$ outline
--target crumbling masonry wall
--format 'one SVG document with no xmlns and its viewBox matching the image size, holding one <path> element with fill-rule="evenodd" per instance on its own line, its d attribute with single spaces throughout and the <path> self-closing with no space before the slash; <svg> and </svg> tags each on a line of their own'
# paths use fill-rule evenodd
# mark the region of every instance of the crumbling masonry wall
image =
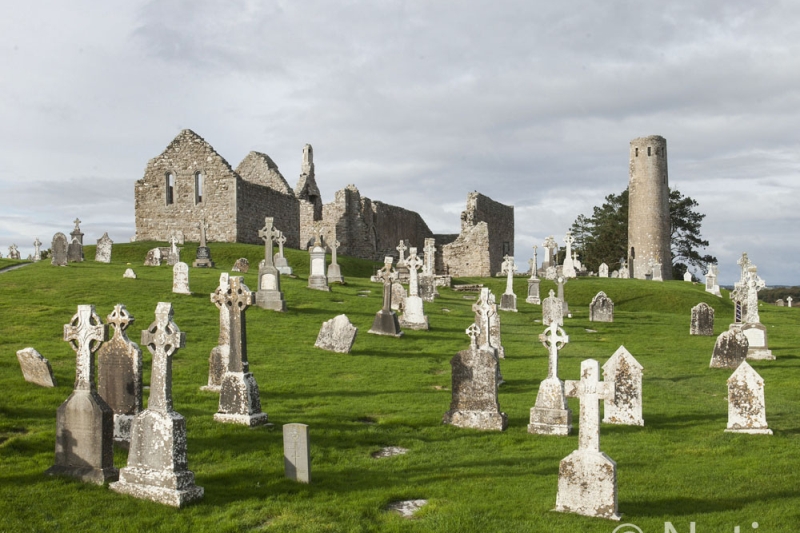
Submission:
<svg viewBox="0 0 800 533">
<path fill-rule="evenodd" d="M 242 180 L 237 190 L 238 202 L 237 227 L 237 242 L 241 242 L 253 244 L 264 244 L 263 239 L 258 236 L 258 232 L 264 225 L 266 217 L 273 217 L 275 227 L 284 233 L 286 240 L 285 246 L 298 249 L 300 244 L 299 220 L 299 203 L 293 195 L 287 195 L 265 187 L 253 184 Z"/>
</svg>

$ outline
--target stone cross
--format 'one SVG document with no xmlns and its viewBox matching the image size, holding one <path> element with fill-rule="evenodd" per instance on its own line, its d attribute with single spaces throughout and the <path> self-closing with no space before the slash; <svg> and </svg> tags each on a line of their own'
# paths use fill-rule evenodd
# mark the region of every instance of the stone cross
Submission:
<svg viewBox="0 0 800 533">
<path fill-rule="evenodd" d="M 530 271 L 532 274 L 530 279 L 536 279 L 536 265 L 537 267 L 536 261 L 532 257 L 528 262 L 530 269 Z"/>
<path fill-rule="evenodd" d="M 426 239 L 425 242 L 424 254 L 425 260 L 424 269 L 423 271 L 425 275 L 433 275 L 434 270 L 435 254 L 435 239 Z"/>
<path fill-rule="evenodd" d="M 545 249 L 547 266 L 555 266 L 555 256 L 554 252 L 558 247 L 553 236 L 552 235 L 547 237 L 542 245 Z"/>
<path fill-rule="evenodd" d="M 83 222 L 78 218 L 77 217 L 74 221 L 75 227 L 74 229 L 77 231 L 81 231 L 80 230 L 79 224 Z"/>
<path fill-rule="evenodd" d="M 787 304 L 790 308 L 792 307 L 792 303 L 793 299 L 790 295 L 786 300 L 787 300 Z"/>
<path fill-rule="evenodd" d="M 385 259 L 384 267 L 376 272 L 376 277 L 382 280 L 384 285 L 383 292 L 383 306 L 382 310 L 388 313 L 391 312 L 392 288 L 393 281 L 397 278 L 397 273 L 392 269 L 393 258 L 390 256 L 386 256 Z"/>
<path fill-rule="evenodd" d="M 614 401 L 615 395 L 614 382 L 599 382 L 600 366 L 596 360 L 590 359 L 583 361 L 581 365 L 581 380 L 565 380 L 565 396 L 579 398 L 580 402 L 579 445 L 579 450 L 600 451 L 599 441 L 600 421 L 599 401 L 604 400 Z"/>
<path fill-rule="evenodd" d="M 332 263 L 330 264 L 334 265 L 338 264 L 337 261 L 337 250 L 340 246 L 340 242 L 334 238 L 330 244 L 329 245 L 331 249 L 332 257 Z"/>
<path fill-rule="evenodd" d="M 170 237 L 171 249 L 171 254 L 173 254 L 173 256 L 177 256 L 178 252 L 176 244 L 177 244 L 177 236 L 173 232 Z"/>
<path fill-rule="evenodd" d="M 313 246 L 316 247 L 322 247 L 322 239 L 321 235 L 322 231 L 322 221 L 315 221 L 313 224 L 314 235 L 315 239 Z"/>
<path fill-rule="evenodd" d="M 398 266 L 404 265 L 405 263 L 405 252 L 408 248 L 405 245 L 403 240 L 400 240 L 399 246 L 395 248 L 397 249 L 399 253 Z"/>
<path fill-rule="evenodd" d="M 568 279 L 563 276 L 559 276 L 557 279 L 558 288 L 558 292 L 557 294 L 559 299 L 563 302 L 564 302 L 564 286 L 568 281 Z"/>
<path fill-rule="evenodd" d="M 566 246 L 565 263 L 570 263 L 573 259 L 571 246 L 574 242 L 574 238 L 572 234 L 571 230 L 568 230 L 565 237 L 564 241 Z"/>
<path fill-rule="evenodd" d="M 100 347 L 100 343 L 108 340 L 108 328 L 102 322 L 95 310 L 94 305 L 78 305 L 78 311 L 72 318 L 69 324 L 64 324 L 64 340 L 68 342 L 76 353 L 76 373 L 75 390 L 96 391 L 94 376 L 94 353 Z"/>
<path fill-rule="evenodd" d="M 507 274 L 507 284 L 505 294 L 514 294 L 513 289 L 513 278 L 514 274 L 518 269 L 515 264 L 513 256 L 505 255 L 501 270 L 502 272 Z"/>
<path fill-rule="evenodd" d="M 207 237 L 206 234 L 208 226 L 206 222 L 205 218 L 203 218 L 200 224 L 201 236 L 201 240 L 199 246 L 202 247 L 206 247 L 207 245 L 207 240 L 206 242 Z"/>
<path fill-rule="evenodd" d="M 746 252 L 743 252 L 741 258 L 737 261 L 737 265 L 739 265 L 741 270 L 740 279 L 742 283 L 746 282 L 747 276 L 747 272 L 748 268 L 752 265 L 751 261 L 750 261 Z"/>
<path fill-rule="evenodd" d="M 491 329 L 492 321 L 496 319 L 497 314 L 496 307 L 490 300 L 490 290 L 484 287 L 481 291 L 481 295 L 476 303 L 473 304 L 472 309 L 476 316 L 476 321 L 479 333 L 483 333 L 482 338 L 483 342 L 479 348 L 488 350 L 500 348 L 497 346 L 493 346 L 491 340 Z"/>
<path fill-rule="evenodd" d="M 275 242 L 277 242 L 279 246 L 279 257 L 284 257 L 284 245 L 287 240 L 287 239 L 284 234 L 281 231 L 275 230 L 278 231 L 278 235 L 276 239 L 275 238 Z M 266 246 L 266 241 L 265 244 Z"/>
<path fill-rule="evenodd" d="M 533 258 L 534 266 L 536 266 L 537 267 L 533 272 L 534 277 L 538 276 L 537 275 L 538 265 L 538 255 L 537 248 L 538 248 L 535 244 L 533 247 Z"/>
<path fill-rule="evenodd" d="M 470 346 L 472 350 L 477 349 L 477 340 L 480 333 L 480 329 L 474 322 L 465 330 L 467 334 L 470 338 Z"/>
<path fill-rule="evenodd" d="M 758 308 L 758 292 L 765 287 L 765 282 L 757 274 L 757 268 L 754 266 L 749 266 L 746 281 L 747 290 L 746 305 L 747 316 L 743 321 L 748 324 L 755 324 L 760 323 L 760 318 Z"/>
<path fill-rule="evenodd" d="M 409 296 L 412 297 L 419 296 L 418 274 L 417 270 L 422 266 L 423 262 L 417 255 L 417 248 L 412 246 L 409 250 L 409 256 L 405 263 L 409 270 Z"/>
<path fill-rule="evenodd" d="M 548 373 L 548 379 L 557 378 L 558 370 L 558 353 L 569 340 L 569 336 L 565 334 L 564 330 L 560 327 L 556 321 L 553 321 L 543 334 L 539 334 L 539 340 L 549 352 Z"/>
<path fill-rule="evenodd" d="M 34 257 L 34 261 L 37 261 L 41 260 L 40 245 L 41 247 L 42 243 L 37 236 L 33 244 L 35 248 Z"/>
<path fill-rule="evenodd" d="M 152 364 L 150 390 L 150 394 L 148 402 L 148 410 L 167 412 L 173 411 L 172 388 L 172 357 L 178 349 L 185 347 L 185 333 L 181 332 L 173 320 L 173 311 L 172 304 L 167 302 L 159 302 L 155 311 L 156 319 L 141 335 L 141 343 L 147 346 L 152 355 Z"/>
<path fill-rule="evenodd" d="M 249 372 L 249 366 L 247 356 L 245 311 L 253 302 L 253 294 L 243 282 L 244 277 L 230 276 L 227 290 L 215 292 L 212 300 L 219 307 L 228 308 L 230 329 L 229 342 L 230 350 L 228 368 L 228 372 Z"/>
<path fill-rule="evenodd" d="M 265 241 L 265 261 L 266 266 L 271 267 L 273 266 L 273 240 L 280 236 L 280 231 L 274 228 L 273 223 L 273 217 L 265 217 L 265 225 L 261 230 L 260 228 L 258 235 Z"/>
</svg>

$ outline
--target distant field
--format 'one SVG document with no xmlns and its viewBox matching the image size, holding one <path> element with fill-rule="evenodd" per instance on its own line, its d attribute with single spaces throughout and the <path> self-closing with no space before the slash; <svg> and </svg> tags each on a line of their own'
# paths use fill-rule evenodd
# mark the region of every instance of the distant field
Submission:
<svg viewBox="0 0 800 533">
<path fill-rule="evenodd" d="M 217 343 L 219 313 L 208 297 L 239 256 L 248 257 L 251 267 L 244 280 L 253 291 L 264 246 L 211 243 L 216 270 L 190 269 L 191 296 L 171 294 L 171 267 L 143 267 L 142 260 L 154 243 L 115 244 L 111 264 L 94 263 L 94 247 L 86 247 L 84 263 L 55 268 L 45 260 L 0 276 L 0 531 L 71 531 L 468 532 L 612 532 L 620 523 L 554 512 L 559 461 L 577 448 L 577 433 L 565 438 L 527 434 L 528 415 L 547 370 L 547 352 L 539 342 L 541 307 L 525 304 L 526 280 L 515 278 L 519 313 L 500 313 L 506 358 L 500 362 L 505 382 L 498 396 L 510 428 L 502 433 L 465 430 L 440 424 L 450 404 L 450 357 L 469 345 L 464 330 L 472 323 L 475 294 L 440 289 L 442 297 L 425 306 L 432 330 L 407 332 L 400 340 L 367 334 L 381 301 L 381 286 L 368 282 L 375 263 L 339 256 L 347 284 L 326 293 L 307 289 L 308 253 L 289 249 L 286 254 L 298 277 L 281 279 L 289 311 L 280 314 L 255 307 L 247 311 L 250 367 L 260 386 L 263 408 L 275 427 L 252 429 L 213 422 L 218 396 L 198 389 L 207 382 L 209 352 Z M 708 369 L 715 337 L 689 337 L 689 308 L 704 300 L 716 309 L 716 335 L 727 329 L 734 313 L 730 301 L 704 292 L 702 284 L 592 278 L 569 281 L 565 291 L 573 317 L 564 325 L 571 342 L 562 350 L 558 372 L 562 379 L 578 379 L 581 360 L 594 357 L 602 364 L 623 344 L 644 367 L 644 427 L 601 426 L 601 449 L 617 462 L 620 513 L 646 533 L 663 532 L 668 521 L 681 533 L 694 521 L 697 533 L 748 531 L 758 522 L 758 533 L 793 532 L 800 530 L 800 386 L 800 310 L 764 305 L 760 311 L 776 360 L 751 363 L 766 381 L 767 416 L 774 437 L 724 434 L 727 420 L 726 381 L 732 371 Z M 189 466 L 206 495 L 202 501 L 180 510 L 118 494 L 106 488 L 42 475 L 54 463 L 55 411 L 71 392 L 75 369 L 75 353 L 61 337 L 78 304 L 94 304 L 103 318 L 120 302 L 137 320 L 127 331 L 134 342 L 152 321 L 158 301 L 173 302 L 176 323 L 186 334 L 186 347 L 177 353 L 173 366 L 175 409 L 187 419 Z M 284 478 L 281 425 L 293 421 L 310 425 L 313 483 L 303 486 Z M 351 355 L 326 352 L 313 347 L 321 323 L 344 312 L 360 330 Z M 30 345 L 51 360 L 59 385 L 56 389 L 42 389 L 23 381 L 14 352 Z M 601 289 L 617 304 L 614 324 L 588 321 L 588 303 Z M 384 510 L 390 501 L 425 498 L 430 501 L 411 521 Z M 370 455 L 386 445 L 409 448 L 407 455 L 374 460 Z M 499 296 L 505 288 L 505 278 L 456 280 L 487 285 Z M 197 245 L 186 244 L 182 260 L 191 263 Z M 145 348 L 145 386 L 150 382 L 150 355 Z M 115 465 L 125 467 L 126 451 L 116 450 Z M 139 280 L 121 278 L 127 267 L 135 269 Z M 542 280 L 542 299 L 556 285 Z M 570 400 L 576 427 L 578 402 Z"/>
</svg>

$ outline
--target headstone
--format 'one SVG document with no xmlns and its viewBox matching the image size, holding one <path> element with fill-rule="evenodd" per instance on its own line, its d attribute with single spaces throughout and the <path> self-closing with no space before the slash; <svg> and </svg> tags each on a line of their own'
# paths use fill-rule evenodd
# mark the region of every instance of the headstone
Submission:
<svg viewBox="0 0 800 533">
<path fill-rule="evenodd" d="M 710 364 L 710 368 L 724 368 L 735 369 L 746 359 L 748 351 L 748 340 L 740 328 L 735 327 L 718 335 L 713 352 Z"/>
<path fill-rule="evenodd" d="M 229 361 L 230 345 L 229 334 L 230 336 L 230 313 L 228 309 L 225 305 L 221 295 L 229 290 L 229 273 L 221 273 L 219 281 L 219 285 L 216 291 L 210 294 L 210 301 L 216 305 L 220 312 L 219 319 L 219 329 L 218 344 L 211 350 L 209 358 L 209 372 L 207 384 L 200 389 L 219 393 L 221 387 L 222 381 L 227 370 Z"/>
<path fill-rule="evenodd" d="M 466 428 L 503 431 L 507 428 L 507 415 L 500 411 L 498 396 L 498 360 L 494 349 L 487 343 L 478 346 L 479 327 L 473 323 L 466 331 L 471 340 L 469 349 L 458 352 L 451 360 L 452 376 L 452 397 L 450 409 L 443 417 L 443 423 Z"/>
<path fill-rule="evenodd" d="M 95 262 L 110 263 L 111 261 L 111 255 L 113 242 L 109 237 L 106 231 L 101 238 L 97 240 Z"/>
<path fill-rule="evenodd" d="M 686 282 L 692 282 L 693 278 L 691 272 L 688 271 L 688 270 L 684 273 L 683 280 Z"/>
<path fill-rule="evenodd" d="M 232 271 L 236 272 L 247 273 L 249 270 L 249 263 L 248 259 L 242 257 L 242 258 L 237 259 L 231 269 Z"/>
<path fill-rule="evenodd" d="M 406 299 L 408 296 L 406 289 L 403 286 L 399 279 L 399 274 L 398 278 L 393 281 L 392 288 L 392 302 L 391 307 L 393 311 L 403 312 L 405 304 Z"/>
<path fill-rule="evenodd" d="M 556 267 L 552 266 L 549 266 L 545 271 L 545 279 L 550 280 L 555 280 L 557 277 L 557 271 Z"/>
<path fill-rule="evenodd" d="M 418 270 L 422 265 L 422 260 L 416 255 L 417 249 L 411 246 L 409 256 L 406 262 L 406 266 L 409 272 L 409 294 L 405 301 L 403 308 L 403 314 L 399 321 L 401 327 L 417 330 L 429 330 L 428 317 L 424 314 L 423 301 L 419 295 Z"/>
<path fill-rule="evenodd" d="M 295 481 L 303 483 L 310 483 L 311 464 L 309 438 L 308 425 L 297 423 L 292 423 L 283 425 L 284 461 L 286 477 Z"/>
<path fill-rule="evenodd" d="M 613 279 L 614 278 L 618 278 L 620 277 L 619 273 L 620 274 L 619 270 L 614 270 L 611 274 L 611 276 L 609 276 Z"/>
<path fill-rule="evenodd" d="M 131 268 L 127 268 L 123 275 L 123 278 L 136 279 L 137 279 L 137 275 L 135 273 Z"/>
<path fill-rule="evenodd" d="M 728 380 L 728 423 L 726 432 L 772 435 L 773 431 L 768 428 L 765 410 L 764 379 L 745 361 L 737 367 L 737 368 Z"/>
<path fill-rule="evenodd" d="M 548 376 L 540 384 L 535 404 L 530 411 L 530 422 L 528 426 L 528 432 L 534 434 L 566 436 L 571 432 L 572 412 L 568 407 L 564 389 L 564 384 L 558 377 L 558 352 L 569 342 L 569 338 L 555 321 L 538 337 L 549 353 L 548 366 Z"/>
<path fill-rule="evenodd" d="M 329 246 L 331 249 L 332 259 L 331 263 L 328 267 L 327 276 L 329 283 L 337 283 L 344 284 L 344 279 L 342 276 L 340 266 L 337 261 L 337 250 L 340 245 L 339 241 L 335 239 L 335 234 Z"/>
<path fill-rule="evenodd" d="M 600 450 L 599 440 L 600 426 L 599 400 L 614 400 L 614 384 L 607 381 L 599 382 L 599 363 L 591 358 L 581 363 L 581 381 L 569 380 L 565 382 L 565 392 L 568 397 L 580 398 L 579 448 L 561 461 L 559 469 L 558 489 L 555 511 L 573 513 L 588 516 L 618 520 L 622 517 L 618 512 L 617 497 L 616 463 Z"/>
<path fill-rule="evenodd" d="M 609 276 L 609 269 L 607 264 L 606 263 L 602 263 L 599 267 L 599 274 L 598 274 L 600 278 L 608 278 Z"/>
<path fill-rule="evenodd" d="M 778 299 L 777 301 L 776 299 L 775 305 L 779 307 L 785 307 L 785 301 L 782 299 Z"/>
<path fill-rule="evenodd" d="M 187 263 L 179 262 L 173 266 L 173 284 L 172 291 L 173 293 L 190 295 L 191 293 L 189 286 L 189 268 Z"/>
<path fill-rule="evenodd" d="M 212 259 L 210 249 L 207 244 L 207 235 L 208 226 L 204 218 L 200 224 L 200 229 L 201 239 L 196 252 L 196 258 L 192 266 L 198 268 L 214 268 L 215 264 Z"/>
<path fill-rule="evenodd" d="M 407 282 L 409 272 L 408 271 L 405 260 L 405 251 L 409 248 L 405 245 L 404 240 L 400 240 L 400 242 L 396 249 L 399 255 L 398 261 L 396 267 L 396 271 L 398 276 L 398 280 L 402 282 Z"/>
<path fill-rule="evenodd" d="M 173 233 L 170 237 L 170 247 L 167 248 L 166 253 L 162 250 L 162 257 L 166 255 L 167 261 L 167 265 L 172 266 L 180 262 L 180 253 L 181 249 L 177 248 L 177 235 Z"/>
<path fill-rule="evenodd" d="M 373 334 L 400 337 L 404 334 L 401 330 L 397 316 L 392 309 L 392 295 L 393 291 L 392 286 L 397 274 L 392 267 L 393 258 L 390 256 L 386 256 L 384 266 L 377 274 L 378 278 L 383 281 L 383 306 L 381 310 L 377 312 L 372 326 L 368 332 Z"/>
<path fill-rule="evenodd" d="M 310 258 L 310 273 L 308 281 L 308 288 L 325 291 L 330 291 L 326 274 L 325 257 L 326 253 L 321 241 L 321 225 L 315 222 L 315 241 L 309 252 Z"/>
<path fill-rule="evenodd" d="M 702 302 L 692 308 L 691 312 L 690 335 L 694 335 L 713 336 L 714 332 L 714 326 L 715 310 L 710 306 L 704 302 Z"/>
<path fill-rule="evenodd" d="M 481 346 L 488 343 L 497 353 L 498 358 L 505 359 L 505 353 L 501 338 L 501 323 L 497 308 L 495 296 L 490 289 L 485 287 L 480 289 L 480 295 L 476 303 L 473 304 L 472 309 L 475 314 L 475 322 L 478 326 L 479 330 L 479 337 L 478 342 Z M 502 377 L 497 381 L 502 385 Z"/>
<path fill-rule="evenodd" d="M 259 274 L 257 290 L 255 297 L 255 304 L 262 308 L 282 312 L 286 311 L 286 302 L 280 284 L 280 273 L 273 263 L 273 240 L 280 236 L 280 232 L 274 228 L 272 217 L 266 217 L 264 227 L 259 230 L 259 236 L 264 240 L 265 248 L 265 258 L 259 264 Z"/>
<path fill-rule="evenodd" d="M 275 240 L 279 246 L 279 251 L 274 258 L 274 265 L 282 275 L 293 275 L 293 270 L 291 266 L 289 266 L 287 258 L 284 255 L 284 245 L 287 240 L 286 236 L 281 232 L 279 230 L 279 236 Z"/>
<path fill-rule="evenodd" d="M 565 298 L 564 291 L 564 285 L 567 285 L 568 279 L 564 276 L 558 276 L 556 280 L 558 289 L 557 296 L 562 303 L 563 309 L 563 316 L 571 317 L 568 304 Z"/>
<path fill-rule="evenodd" d="M 614 304 L 612 300 L 606 296 L 607 295 L 601 290 L 591 301 L 589 309 L 589 320 L 595 322 L 613 322 L 614 314 Z"/>
<path fill-rule="evenodd" d="M 9 248 L 9 254 L 8 258 L 10 259 L 14 259 L 18 260 L 21 258 L 20 253 L 16 244 L 12 244 Z"/>
<path fill-rule="evenodd" d="M 43 243 L 39 240 L 38 236 L 37 236 L 33 244 L 34 245 L 34 249 L 33 262 L 37 262 L 41 260 L 41 253 L 40 248 Z"/>
<path fill-rule="evenodd" d="M 339 353 L 350 353 L 356 337 L 358 329 L 351 323 L 346 315 L 342 314 L 323 323 L 314 346 L 322 349 Z"/>
<path fill-rule="evenodd" d="M 624 260 L 621 264 L 621 269 L 620 267 L 618 277 L 623 279 L 627 279 L 630 278 L 629 271 L 627 264 Z"/>
<path fill-rule="evenodd" d="M 536 278 L 529 278 L 527 281 L 528 285 L 526 301 L 528 303 L 537 305 L 541 304 L 540 295 L 540 279 Z"/>
<path fill-rule="evenodd" d="M 565 258 L 562 265 L 562 273 L 565 278 L 575 278 L 577 274 L 574 265 L 572 254 L 571 246 L 574 241 L 574 239 L 570 230 L 568 230 L 564 240 L 566 247 L 566 251 Z"/>
<path fill-rule="evenodd" d="M 253 302 L 253 295 L 244 283 L 242 277 L 230 276 L 228 282 L 228 289 L 223 292 L 220 287 L 214 296 L 214 302 L 219 306 L 227 308 L 229 313 L 229 361 L 221 386 L 218 412 L 214 416 L 214 421 L 240 424 L 252 427 L 267 424 L 268 415 L 262 412 L 258 384 L 249 369 L 247 354 L 246 321 L 245 311 Z"/>
<path fill-rule="evenodd" d="M 542 321 L 543 325 L 548 326 L 553 323 L 559 326 L 563 326 L 563 302 L 555 296 L 555 292 L 551 289 L 549 293 L 549 297 L 544 300 L 542 304 Z"/>
<path fill-rule="evenodd" d="M 624 346 L 620 346 L 614 354 L 603 366 L 604 381 L 613 383 L 615 392 L 612 399 L 605 399 L 603 423 L 644 426 L 642 415 L 642 374 L 643 368 Z"/>
<path fill-rule="evenodd" d="M 28 382 L 44 387 L 52 388 L 57 386 L 56 380 L 53 374 L 52 368 L 48 359 L 44 358 L 38 351 L 31 347 L 29 347 L 16 352 L 18 360 L 24 379 Z"/>
<path fill-rule="evenodd" d="M 107 338 L 107 327 L 103 325 L 93 305 L 78 305 L 78 311 L 64 327 L 64 338 L 76 353 L 76 379 L 73 393 L 62 403 L 57 412 L 55 458 L 55 463 L 46 473 L 50 475 L 65 475 L 98 484 L 117 479 L 118 472 L 113 463 L 113 412 L 97 391 L 95 383 L 94 353 Z"/>
<path fill-rule="evenodd" d="M 516 301 L 516 296 L 513 289 L 513 281 L 514 273 L 518 270 L 513 257 L 506 255 L 502 266 L 502 272 L 507 275 L 507 282 L 505 291 L 501 298 L 500 310 L 517 312 Z"/>
<path fill-rule="evenodd" d="M 662 268 L 662 264 L 659 262 L 654 262 L 652 268 L 652 281 L 663 281 Z"/>
<path fill-rule="evenodd" d="M 120 471 L 119 481 L 110 485 L 111 489 L 117 492 L 179 508 L 203 497 L 204 489 L 195 485 L 193 472 L 188 469 L 186 422 L 184 417 L 173 409 L 172 386 L 172 359 L 177 350 L 185 346 L 185 333 L 181 332 L 173 320 L 173 311 L 171 303 L 159 302 L 156 309 L 156 319 L 147 330 L 142 331 L 141 342 L 146 345 L 152 356 L 151 383 L 147 409 L 134 416 L 131 431 L 131 443 L 126 466 Z"/>
<path fill-rule="evenodd" d="M 161 266 L 161 262 L 162 256 L 160 248 L 154 248 L 149 250 L 147 254 L 144 262 L 144 266 Z"/>
<path fill-rule="evenodd" d="M 573 252 L 572 256 L 573 258 L 573 266 L 576 272 L 576 273 L 580 273 L 584 270 L 583 266 L 579 260 L 578 261 L 578 256 L 577 252 Z"/>
<path fill-rule="evenodd" d="M 747 253 L 743 253 L 741 257 L 737 262 L 740 267 L 740 280 L 734 284 L 734 289 L 729 294 L 730 299 L 734 302 L 734 323 L 738 324 L 746 320 L 747 310 L 748 289 L 747 284 L 749 275 L 748 272 L 749 268 L 752 264 L 749 259 Z"/>
<path fill-rule="evenodd" d="M 125 331 L 134 321 L 134 317 L 130 315 L 124 305 L 118 303 L 107 317 L 107 324 L 114 327 L 114 334 L 110 341 L 103 344 L 97 352 L 98 377 L 97 384 L 98 392 L 114 413 L 114 441 L 121 444 L 130 442 L 131 433 L 131 424 L 135 415 L 143 409 L 142 382 L 142 354 L 139 346 L 128 338 Z"/>
</svg>

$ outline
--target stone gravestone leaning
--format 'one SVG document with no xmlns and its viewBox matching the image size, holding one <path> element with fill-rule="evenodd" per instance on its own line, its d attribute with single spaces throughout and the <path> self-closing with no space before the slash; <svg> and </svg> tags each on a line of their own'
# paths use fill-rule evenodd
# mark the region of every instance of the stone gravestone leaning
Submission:
<svg viewBox="0 0 800 533">
<path fill-rule="evenodd" d="M 603 366 L 604 381 L 614 383 L 615 393 L 613 398 L 605 400 L 603 423 L 644 426 L 642 415 L 642 374 L 643 368 L 624 346 L 620 346 L 611 358 Z"/>
<path fill-rule="evenodd" d="M 417 330 L 429 330 L 428 317 L 424 314 L 423 301 L 419 294 L 418 270 L 422 265 L 422 260 L 416 255 L 417 249 L 411 246 L 409 256 L 406 260 L 406 264 L 409 274 L 409 294 L 405 301 L 403 308 L 403 314 L 399 321 L 401 327 Z"/>
<path fill-rule="evenodd" d="M 172 293 L 192 295 L 189 286 L 189 267 L 187 263 L 179 262 L 173 266 L 173 280 Z"/>
<path fill-rule="evenodd" d="M 111 257 L 113 241 L 109 237 L 106 231 L 101 238 L 97 240 L 95 262 L 110 263 L 111 261 Z"/>
<path fill-rule="evenodd" d="M 230 327 L 230 315 L 229 311 L 225 305 L 221 295 L 229 290 L 229 273 L 222 273 L 220 276 L 218 289 L 210 295 L 211 302 L 215 304 L 220 312 L 218 345 L 212 349 L 209 358 L 209 372 L 207 385 L 200 389 L 219 393 L 223 378 L 228 367 L 230 347 L 229 343 Z"/>
<path fill-rule="evenodd" d="M 62 233 L 59 232 L 54 235 L 51 246 L 51 264 L 55 266 L 67 266 L 67 254 L 68 242 L 66 236 Z"/>
<path fill-rule="evenodd" d="M 262 412 L 258 385 L 252 373 L 250 373 L 247 355 L 246 322 L 245 310 L 253 303 L 253 295 L 244 283 L 242 277 L 230 276 L 229 285 L 225 292 L 220 291 L 214 295 L 222 306 L 229 310 L 229 362 L 221 386 L 218 412 L 214 416 L 214 421 L 240 424 L 252 427 L 268 424 L 268 415 Z"/>
<path fill-rule="evenodd" d="M 284 458 L 285 474 L 287 478 L 303 483 L 310 483 L 311 473 L 311 464 L 308 425 L 297 423 L 292 423 L 283 425 Z"/>
<path fill-rule="evenodd" d="M 765 411 L 764 380 L 745 360 L 737 368 L 728 380 L 728 424 L 726 432 L 733 432 L 753 434 L 765 434 L 772 435 L 773 431 L 768 428 Z"/>
<path fill-rule="evenodd" d="M 719 335 L 715 344 L 710 364 L 710 368 L 724 368 L 735 369 L 746 359 L 748 351 L 748 341 L 746 337 L 739 328 L 733 328 Z"/>
<path fill-rule="evenodd" d="M 534 434 L 567 436 L 571 431 L 572 413 L 568 406 L 564 390 L 564 384 L 558 377 L 558 352 L 569 342 L 569 338 L 554 320 L 539 338 L 549 353 L 548 368 L 548 377 L 540 383 L 535 404 L 530 411 L 530 422 L 528 426 L 528 432 Z"/>
<path fill-rule="evenodd" d="M 715 310 L 705 302 L 702 302 L 692 308 L 691 312 L 690 335 L 714 336 L 714 326 Z"/>
<path fill-rule="evenodd" d="M 280 236 L 280 232 L 274 228 L 272 217 L 266 217 L 264 227 L 259 230 L 259 236 L 264 240 L 265 248 L 265 259 L 259 263 L 259 273 L 257 291 L 255 298 L 255 304 L 262 308 L 282 312 L 286 311 L 286 304 L 283 293 L 280 286 L 280 273 L 273 263 L 273 240 Z"/>
<path fill-rule="evenodd" d="M 147 346 L 152 355 L 151 385 L 148 408 L 135 416 L 131 431 L 131 443 L 126 466 L 120 472 L 119 481 L 110 485 L 111 489 L 117 492 L 179 508 L 203 497 L 204 489 L 195 485 L 193 472 L 188 469 L 186 419 L 173 409 L 172 386 L 172 359 L 177 350 L 185 346 L 185 335 L 173 321 L 173 312 L 171 303 L 159 302 L 156 311 L 156 319 L 147 330 L 142 331 L 141 343 Z"/>
<path fill-rule="evenodd" d="M 46 473 L 50 475 L 63 475 L 98 484 L 117 479 L 118 472 L 113 463 L 113 412 L 97 391 L 95 383 L 94 353 L 107 338 L 107 326 L 103 325 L 93 305 L 78 305 L 78 311 L 64 327 L 64 338 L 76 353 L 76 379 L 73 393 L 62 403 L 57 412 L 55 458 L 55 463 Z"/>
<path fill-rule="evenodd" d="M 358 330 L 349 320 L 346 315 L 342 314 L 323 323 L 314 346 L 322 349 L 339 353 L 350 353 L 352 347 L 354 343 Z"/>
<path fill-rule="evenodd" d="M 579 381 L 569 380 L 565 382 L 565 394 L 569 397 L 575 397 L 580 399 L 579 448 L 561 461 L 559 468 L 558 490 L 555 511 L 573 513 L 589 516 L 617 520 L 621 518 L 618 512 L 617 503 L 616 463 L 599 449 L 600 417 L 598 401 L 603 400 L 613 400 L 615 395 L 614 383 L 599 380 L 599 362 L 589 358 L 581 363 L 581 377 Z"/>
<path fill-rule="evenodd" d="M 383 306 L 376 314 L 372 326 L 368 332 L 373 334 L 400 337 L 404 334 L 400 329 L 399 321 L 397 316 L 391 307 L 392 303 L 392 286 L 397 274 L 392 267 L 393 258 L 387 255 L 385 258 L 384 268 L 377 273 L 377 277 L 383 281 Z"/>
<path fill-rule="evenodd" d="M 28 382 L 44 387 L 52 388 L 57 386 L 50 362 L 31 346 L 16 352 L 18 360 L 24 379 Z"/>
<path fill-rule="evenodd" d="M 135 321 L 123 304 L 117 304 L 107 318 L 107 324 L 114 327 L 114 334 L 110 341 L 103 344 L 96 354 L 98 369 L 98 392 L 114 413 L 114 440 L 118 443 L 130 443 L 131 424 L 135 415 L 143 410 L 143 388 L 142 379 L 143 373 L 142 354 L 139 346 L 128 338 L 125 330 Z"/>
<path fill-rule="evenodd" d="M 614 314 L 614 304 L 612 300 L 606 296 L 607 295 L 601 290 L 591 301 L 589 309 L 589 320 L 595 322 L 613 322 Z"/>
<path fill-rule="evenodd" d="M 514 258 L 510 256 L 506 255 L 502 267 L 502 272 L 507 274 L 507 281 L 505 293 L 501 297 L 501 301 L 500 310 L 517 312 L 516 301 L 516 296 L 513 289 L 513 281 L 514 273 L 518 270 L 514 262 Z"/>
</svg>

